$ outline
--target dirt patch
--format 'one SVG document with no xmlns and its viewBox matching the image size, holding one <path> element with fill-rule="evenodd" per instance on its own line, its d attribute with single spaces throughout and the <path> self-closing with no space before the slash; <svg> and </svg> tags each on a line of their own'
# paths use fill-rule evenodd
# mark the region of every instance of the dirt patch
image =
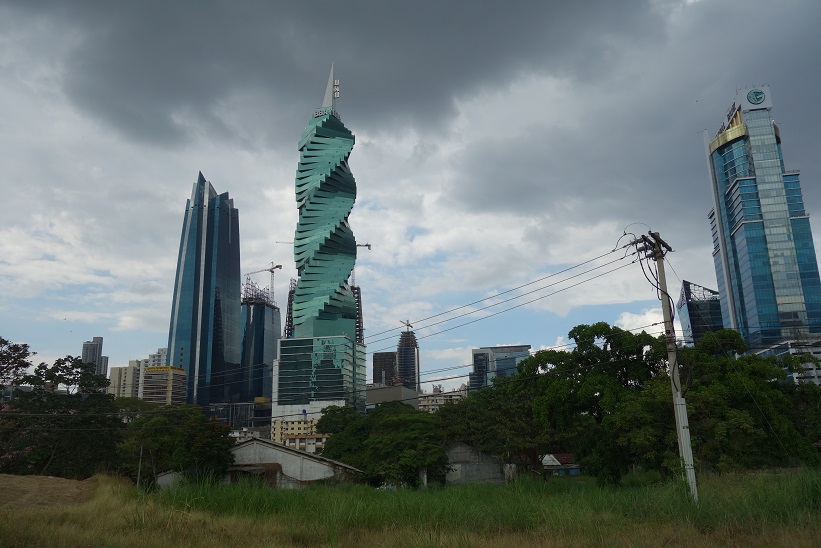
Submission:
<svg viewBox="0 0 821 548">
<path fill-rule="evenodd" d="M 61 506 L 81 503 L 90 500 L 97 485 L 97 481 L 94 477 L 82 481 L 44 476 L 23 476 L 0 474 L 0 493 L 4 493 L 0 500 L 0 509 L 4 506 L 27 507 L 42 507 Z"/>
</svg>

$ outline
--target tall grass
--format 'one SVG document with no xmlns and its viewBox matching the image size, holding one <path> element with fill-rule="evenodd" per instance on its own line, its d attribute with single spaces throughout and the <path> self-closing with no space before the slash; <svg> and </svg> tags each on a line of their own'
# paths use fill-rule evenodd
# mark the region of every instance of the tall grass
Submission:
<svg viewBox="0 0 821 548">
<path fill-rule="evenodd" d="M 252 482 L 233 485 L 190 484 L 150 494 L 140 492 L 122 480 L 99 476 L 95 498 L 81 505 L 48 509 L 0 507 L 0 546 L 226 546 L 348 546 L 353 545 L 408 546 L 570 546 L 596 545 L 653 546 L 665 544 L 686 546 L 767 545 L 815 546 L 821 536 L 821 472 L 814 470 L 699 477 L 701 501 L 697 506 L 688 500 L 684 484 L 667 483 L 618 488 L 601 488 L 587 478 L 539 480 L 524 479 L 508 485 L 479 485 L 421 490 L 380 491 L 359 485 L 318 486 L 299 491 L 275 490 Z"/>
<path fill-rule="evenodd" d="M 685 525 L 702 534 L 722 529 L 761 532 L 769 528 L 783 528 L 821 521 L 821 471 L 805 470 L 799 473 L 793 472 L 701 477 L 701 501 L 696 505 L 690 501 L 684 484 L 672 482 L 623 488 L 601 488 L 585 478 L 542 480 L 522 479 L 510 485 L 473 485 L 423 490 L 380 491 L 357 485 L 311 488 L 300 491 L 279 491 L 254 483 L 215 486 L 204 484 L 186 485 L 158 493 L 157 500 L 171 507 L 194 508 L 219 515 L 276 516 L 290 523 L 305 523 L 307 516 L 321 516 L 322 528 L 308 520 L 306 527 L 313 540 L 334 542 L 351 529 L 378 531 L 386 528 L 473 533 L 481 536 L 541 530 L 560 531 L 573 536 L 585 536 L 614 529 L 628 531 L 635 526 Z"/>
</svg>

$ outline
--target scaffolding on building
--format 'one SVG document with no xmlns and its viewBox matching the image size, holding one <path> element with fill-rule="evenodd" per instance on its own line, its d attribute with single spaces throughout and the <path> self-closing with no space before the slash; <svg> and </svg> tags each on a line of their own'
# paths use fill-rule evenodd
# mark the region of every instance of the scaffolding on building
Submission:
<svg viewBox="0 0 821 548">
<path fill-rule="evenodd" d="M 250 275 L 247 276 L 242 288 L 241 303 L 244 304 L 263 304 L 275 309 L 276 305 L 271 294 L 270 288 L 266 287 L 261 287 L 256 283 L 251 280 Z"/>
<path fill-rule="evenodd" d="M 297 281 L 297 280 L 291 277 L 290 281 L 287 305 L 286 319 L 284 333 L 284 338 L 288 339 L 293 338 L 295 330 L 293 319 L 293 302 Z"/>
</svg>

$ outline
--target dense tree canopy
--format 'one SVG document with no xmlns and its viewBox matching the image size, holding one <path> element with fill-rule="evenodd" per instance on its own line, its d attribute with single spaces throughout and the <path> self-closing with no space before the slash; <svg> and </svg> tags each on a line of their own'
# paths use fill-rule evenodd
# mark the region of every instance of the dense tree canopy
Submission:
<svg viewBox="0 0 821 548">
<path fill-rule="evenodd" d="M 317 431 L 333 434 L 325 444 L 322 455 L 329 458 L 346 462 L 363 470 L 370 481 L 419 486 L 419 469 L 426 468 L 429 480 L 442 482 L 447 471 L 447 459 L 445 451 L 445 436 L 438 416 L 417 411 L 410 405 L 395 402 L 382 404 L 364 417 L 349 408 L 328 407 L 317 424 Z"/>
<path fill-rule="evenodd" d="M 0 408 L 0 472 L 16 474 L 43 474 L 82 479 L 102 470 L 118 470 L 137 479 L 141 449 L 143 453 L 142 477 L 151 483 L 158 472 L 172 469 L 197 477 L 222 474 L 232 461 L 231 448 L 235 441 L 228 436 L 228 427 L 205 417 L 197 406 L 164 407 L 131 398 L 115 398 L 105 392 L 109 381 L 103 376 L 95 374 L 95 365 L 83 362 L 79 357 L 68 356 L 58 359 L 51 365 L 42 363 L 31 370 L 29 346 L 0 339 L 0 366 L 4 381 L 27 389 L 15 391 L 14 398 Z"/>
<path fill-rule="evenodd" d="M 468 398 L 443 408 L 440 414 L 449 439 L 459 440 L 518 465 L 537 464 L 536 458 L 547 453 L 574 453 L 584 469 L 604 482 L 617 483 L 625 472 L 636 466 L 676 474 L 680 467 L 664 341 L 643 332 L 636 334 L 603 323 L 576 326 L 568 335 L 575 347 L 570 351 L 544 350 L 519 364 L 519 375 L 500 379 L 492 386 L 471 394 Z M 738 333 L 728 330 L 709 335 L 693 348 L 679 348 L 695 460 L 698 469 L 720 471 L 759 467 L 818 463 L 821 434 L 821 389 L 816 386 L 786 383 L 785 371 L 811 358 L 794 356 L 782 360 L 737 354 L 747 351 Z"/>
<path fill-rule="evenodd" d="M 74 478 L 85 478 L 100 470 L 113 467 L 116 461 L 115 453 L 123 424 L 117 414 L 117 407 L 112 396 L 103 391 L 108 384 L 107 378 L 93 374 L 95 365 L 84 363 L 80 358 L 68 356 L 56 360 L 52 366 L 41 362 L 33 371 L 14 382 L 32 387 L 30 391 L 17 391 L 14 398 L 0 411 L 0 472 L 20 474 L 43 474 Z"/>
<path fill-rule="evenodd" d="M 226 425 L 205 417 L 199 407 L 190 405 L 172 407 L 148 404 L 154 408 L 144 410 L 130 422 L 123 434 L 123 441 L 118 445 L 119 470 L 136 480 L 139 474 L 143 483 L 151 484 L 159 473 L 170 470 L 174 470 L 194 478 L 220 477 L 233 462 L 232 448 L 235 440 L 228 436 L 230 428 Z M 142 464 L 140 464 L 140 453 L 142 453 Z"/>
</svg>

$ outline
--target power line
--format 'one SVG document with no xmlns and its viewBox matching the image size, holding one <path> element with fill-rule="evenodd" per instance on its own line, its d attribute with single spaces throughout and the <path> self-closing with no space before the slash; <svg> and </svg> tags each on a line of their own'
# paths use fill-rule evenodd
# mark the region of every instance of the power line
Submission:
<svg viewBox="0 0 821 548">
<path fill-rule="evenodd" d="M 466 308 L 473 305 L 482 303 L 491 298 L 500 296 L 523 288 L 548 279 L 559 275 L 602 258 L 615 252 L 630 246 L 628 244 L 617 249 L 612 250 L 572 266 L 546 276 L 501 292 L 491 297 L 482 299 L 463 305 L 411 322 L 415 324 L 419 323 Z M 402 329 L 402 326 L 378 332 L 370 336 L 372 337 L 379 336 L 383 334 Z"/>
</svg>

